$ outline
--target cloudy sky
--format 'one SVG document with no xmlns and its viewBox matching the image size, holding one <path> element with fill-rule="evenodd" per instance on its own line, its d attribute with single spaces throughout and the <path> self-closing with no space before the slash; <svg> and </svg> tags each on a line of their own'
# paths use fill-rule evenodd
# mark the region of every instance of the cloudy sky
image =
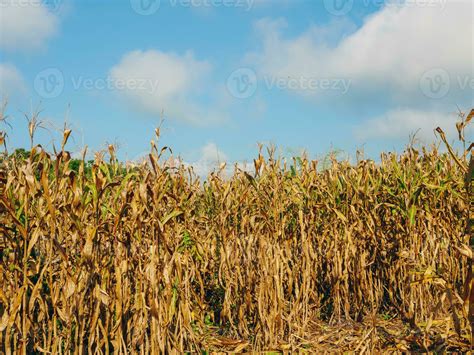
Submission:
<svg viewBox="0 0 474 355">
<path fill-rule="evenodd" d="M 59 138 L 56 132 L 66 120 L 75 133 L 69 149 L 79 151 L 85 144 L 94 150 L 102 149 L 106 143 L 118 143 L 122 159 L 135 159 L 147 151 L 155 128 L 162 122 L 162 144 L 171 146 L 175 154 L 190 162 L 222 161 L 239 162 L 252 159 L 257 153 L 257 143 L 274 144 L 286 155 L 298 154 L 304 148 L 311 157 L 319 157 L 334 149 L 352 152 L 363 148 L 368 156 L 376 157 L 381 150 L 401 150 L 415 131 L 423 142 L 434 142 L 433 128 L 440 126 L 451 132 L 458 108 L 466 110 L 473 106 L 474 80 L 474 12 L 472 0 L 128 0 L 122 1 L 0 0 L 0 95 L 9 99 L 8 111 L 13 129 L 8 132 L 11 147 L 29 146 L 24 116 L 39 107 L 48 125 L 38 138 L 43 145 L 51 147 Z"/>
</svg>

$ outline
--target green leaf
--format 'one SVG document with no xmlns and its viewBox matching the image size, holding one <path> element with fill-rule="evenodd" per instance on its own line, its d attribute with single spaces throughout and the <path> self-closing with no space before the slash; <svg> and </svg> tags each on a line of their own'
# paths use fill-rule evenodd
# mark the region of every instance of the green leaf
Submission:
<svg viewBox="0 0 474 355">
<path fill-rule="evenodd" d="M 161 221 L 161 227 L 165 225 L 168 221 L 184 213 L 180 210 L 175 210 L 173 211 L 164 217 Z"/>
<path fill-rule="evenodd" d="M 415 225 L 416 210 L 416 206 L 414 205 L 413 204 L 410 208 L 409 213 L 409 219 L 410 225 L 411 227 Z"/>
</svg>

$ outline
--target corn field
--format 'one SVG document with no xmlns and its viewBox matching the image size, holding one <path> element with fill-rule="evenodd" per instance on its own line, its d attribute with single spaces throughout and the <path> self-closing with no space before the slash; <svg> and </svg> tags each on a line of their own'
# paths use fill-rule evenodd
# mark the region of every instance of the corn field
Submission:
<svg viewBox="0 0 474 355">
<path fill-rule="evenodd" d="M 166 149 L 159 150 L 158 133 L 146 162 L 136 167 L 119 162 L 112 145 L 107 152 L 98 153 L 89 170 L 84 158 L 77 169 L 71 168 L 71 155 L 66 149 L 71 130 L 65 130 L 61 149 L 51 154 L 35 144 L 25 160 L 5 153 L 1 161 L 0 188 L 0 353 L 135 353 L 287 351 L 470 351 L 474 319 L 474 290 L 472 278 L 472 232 L 468 223 L 474 203 L 470 188 L 474 167 L 469 148 L 459 153 L 436 146 L 417 149 L 410 145 L 403 154 L 383 153 L 379 161 L 361 160 L 355 164 L 334 160 L 326 170 L 304 156 L 287 162 L 270 150 L 261 149 L 251 172 L 236 169 L 229 178 L 216 171 L 203 183 L 186 166 L 170 166 L 165 160 Z M 474 114 L 464 115 L 457 129 L 464 144 L 463 130 Z M 446 142 L 443 131 L 437 131 Z"/>
</svg>

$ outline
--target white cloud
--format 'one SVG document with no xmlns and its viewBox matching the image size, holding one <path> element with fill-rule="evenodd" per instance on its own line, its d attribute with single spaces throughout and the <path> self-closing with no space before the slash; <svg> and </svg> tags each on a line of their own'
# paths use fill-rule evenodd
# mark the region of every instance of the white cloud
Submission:
<svg viewBox="0 0 474 355">
<path fill-rule="evenodd" d="M 416 137 L 425 143 L 429 143 L 435 141 L 434 128 L 441 127 L 449 136 L 453 138 L 456 131 L 455 125 L 459 118 L 455 113 L 443 113 L 436 111 L 425 111 L 406 109 L 396 109 L 387 112 L 380 116 L 368 120 L 354 130 L 357 138 L 361 140 L 370 139 L 378 139 L 382 140 L 389 139 L 400 139 L 404 140 L 408 139 L 410 135 L 416 133 Z"/>
<path fill-rule="evenodd" d="M 204 180 L 212 171 L 220 171 L 222 177 L 226 178 L 230 178 L 233 174 L 236 168 L 245 171 L 252 171 L 254 165 L 243 161 L 231 162 L 226 154 L 221 150 L 218 147 L 215 143 L 210 142 L 200 148 L 200 157 L 196 160 L 192 162 L 180 162 L 187 167 L 191 167 L 196 175 Z"/>
<path fill-rule="evenodd" d="M 201 157 L 201 161 L 203 161 L 207 162 L 211 164 L 215 164 L 220 162 L 224 162 L 227 160 L 227 156 L 221 151 L 220 151 L 215 143 L 211 142 L 203 146 L 201 150 L 202 155 Z"/>
<path fill-rule="evenodd" d="M 0 63 L 0 97 L 8 97 L 15 94 L 21 92 L 25 92 L 26 88 L 25 82 L 21 74 L 15 66 L 11 64 L 7 63 Z"/>
<path fill-rule="evenodd" d="M 374 94 L 390 96 L 394 101 L 414 101 L 423 95 L 418 85 L 423 73 L 433 68 L 443 68 L 453 77 L 472 77 L 473 47 L 473 33 L 472 2 L 468 0 L 447 1 L 444 7 L 426 7 L 409 5 L 387 6 L 366 18 L 361 27 L 356 30 L 343 21 L 333 23 L 325 27 L 312 26 L 299 36 L 288 39 L 283 36 L 283 31 L 286 25 L 285 21 L 264 19 L 259 21 L 256 27 L 262 38 L 262 50 L 248 55 L 246 60 L 255 66 L 261 75 L 282 78 L 293 77 L 318 78 L 342 78 L 351 80 L 352 84 L 349 94 L 359 97 L 363 92 L 368 97 Z M 321 90 L 302 90 L 300 94 L 309 95 L 321 94 Z M 464 98 L 471 94 L 464 88 Z M 451 93 L 455 93 L 456 87 L 452 86 Z"/>
<path fill-rule="evenodd" d="M 44 46 L 46 41 L 54 35 L 57 31 L 59 21 L 58 17 L 54 14 L 45 6 L 41 0 L 1 0 L 0 7 L 0 47 L 8 50 L 12 50 L 16 49 L 33 51 Z"/>
<path fill-rule="evenodd" d="M 159 115 L 164 112 L 165 116 L 191 123 L 200 124 L 217 122 L 227 119 L 226 115 L 217 109 L 213 110 L 205 108 L 199 101 L 208 96 L 207 90 L 211 66 L 208 62 L 196 60 L 192 52 L 188 51 L 183 55 L 161 52 L 156 50 L 142 51 L 137 50 L 126 54 L 117 65 L 110 70 L 110 75 L 114 82 L 134 82 L 136 86 L 127 85 L 118 92 L 135 106 L 147 112 Z"/>
<path fill-rule="evenodd" d="M 444 112 L 456 109 L 456 104 L 463 108 L 472 104 L 473 63 L 474 43 L 473 2 L 469 0 L 447 0 L 444 6 L 427 7 L 408 2 L 384 7 L 366 18 L 360 27 L 356 28 L 342 18 L 322 27 L 313 25 L 302 33 L 292 37 L 285 36 L 285 29 L 288 25 L 284 19 L 262 19 L 256 23 L 256 30 L 261 35 L 262 45 L 258 51 L 246 55 L 245 62 L 256 69 L 260 79 L 268 83 L 271 78 L 293 79 L 298 78 L 323 78 L 348 80 L 352 84 L 346 94 L 318 87 L 290 90 L 313 100 L 326 100 L 338 97 L 337 101 L 325 101 L 336 104 L 335 109 L 343 105 L 355 110 L 354 117 L 363 116 L 364 108 L 385 107 L 386 113 L 363 122 L 353 131 L 358 139 L 406 139 L 418 130 L 417 138 L 432 143 L 435 138 L 433 131 L 439 125 L 454 138 L 457 115 Z"/>
<path fill-rule="evenodd" d="M 191 166 L 196 174 L 201 177 L 206 177 L 210 172 L 219 168 L 221 164 L 226 162 L 228 159 L 226 155 L 221 151 L 219 149 L 215 143 L 209 142 L 201 148 L 200 153 L 199 159 L 193 162 L 189 163 L 185 163 L 186 166 Z"/>
</svg>

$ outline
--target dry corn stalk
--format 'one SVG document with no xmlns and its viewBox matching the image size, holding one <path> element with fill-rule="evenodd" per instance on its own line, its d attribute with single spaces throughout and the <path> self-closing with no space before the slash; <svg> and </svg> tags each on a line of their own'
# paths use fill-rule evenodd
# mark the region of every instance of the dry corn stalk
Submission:
<svg viewBox="0 0 474 355">
<path fill-rule="evenodd" d="M 442 129 L 438 127 L 436 130 L 439 133 L 449 152 L 457 164 L 465 173 L 465 187 L 467 198 L 468 209 L 465 234 L 468 239 L 468 244 L 461 244 L 455 247 L 461 256 L 466 257 L 468 261 L 466 278 L 464 283 L 464 287 L 462 295 L 462 309 L 470 325 L 471 331 L 470 337 L 471 339 L 471 351 L 473 350 L 474 344 L 474 281 L 473 270 L 474 248 L 474 232 L 473 228 L 474 222 L 474 194 L 472 184 L 474 177 L 474 143 L 472 143 L 463 155 L 464 159 L 470 153 L 470 158 L 469 163 L 465 165 L 456 155 L 448 142 Z M 461 121 L 456 124 L 459 135 L 459 140 L 465 144 L 464 129 L 474 117 L 474 110 L 473 108 L 467 116 L 460 112 Z M 455 324 L 459 323 L 455 309 L 453 309 L 453 317 Z M 460 329 L 457 324 L 456 331 L 460 334 Z"/>
<path fill-rule="evenodd" d="M 473 350 L 474 344 L 474 273 L 473 266 L 474 252 L 473 254 L 474 246 L 474 193 L 473 189 L 474 171 L 474 157 L 473 150 L 471 150 L 470 161 L 466 178 L 466 184 L 469 200 L 469 215 L 466 229 L 466 233 L 469 237 L 469 244 L 470 248 L 464 248 L 464 256 L 468 257 L 469 261 L 468 268 L 468 274 L 467 274 L 463 298 L 465 306 L 468 310 L 468 316 L 471 328 L 471 351 Z M 471 118 L 474 114 L 474 109 L 471 113 Z"/>
<path fill-rule="evenodd" d="M 0 264 L 0 346 L 5 352 L 156 353 L 210 350 L 246 351 L 267 349 L 325 351 L 355 350 L 363 352 L 469 350 L 468 333 L 462 316 L 453 321 L 473 259 L 458 256 L 464 252 L 458 238 L 465 233 L 466 199 L 462 194 L 465 172 L 458 164 L 465 157 L 440 153 L 436 148 L 417 150 L 409 147 L 402 155 L 382 154 L 380 162 L 362 161 L 355 165 L 336 161 L 322 171 L 304 156 L 289 163 L 277 157 L 271 148 L 254 161 L 255 173 L 238 171 L 227 179 L 215 172 L 202 185 L 184 165 L 172 169 L 161 162 L 162 152 L 153 141 L 148 164 L 127 167 L 116 161 L 114 147 L 109 147 L 109 161 L 100 153 L 91 164 L 83 160 L 75 167 L 65 148 L 70 131 L 65 130 L 60 152 L 49 154 L 35 145 L 26 159 L 9 156 L 0 205 L 4 208 L 4 225 L 8 227 Z"/>
</svg>

